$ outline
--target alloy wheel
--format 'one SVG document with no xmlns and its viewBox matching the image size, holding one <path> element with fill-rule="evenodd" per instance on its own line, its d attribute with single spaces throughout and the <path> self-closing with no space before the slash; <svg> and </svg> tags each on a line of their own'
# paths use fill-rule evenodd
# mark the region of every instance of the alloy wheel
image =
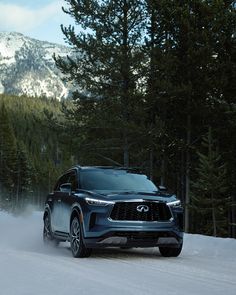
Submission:
<svg viewBox="0 0 236 295">
<path fill-rule="evenodd" d="M 44 220 L 44 226 L 43 235 L 43 239 L 45 243 L 49 243 L 52 239 L 51 229 L 50 224 L 50 220 L 48 215 L 47 215 Z"/>
<path fill-rule="evenodd" d="M 72 220 L 71 227 L 71 247 L 74 254 L 77 254 L 79 250 L 80 246 L 81 239 L 80 230 L 80 225 L 79 221 L 77 217 L 76 217 Z"/>
</svg>

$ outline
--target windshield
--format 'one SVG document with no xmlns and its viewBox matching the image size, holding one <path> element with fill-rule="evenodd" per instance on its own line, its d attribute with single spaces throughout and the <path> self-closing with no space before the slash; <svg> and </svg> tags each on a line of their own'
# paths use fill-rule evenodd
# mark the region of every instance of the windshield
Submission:
<svg viewBox="0 0 236 295">
<path fill-rule="evenodd" d="M 138 192 L 154 192 L 158 191 L 157 187 L 148 179 L 146 175 L 131 172 L 124 170 L 100 169 L 88 170 L 81 171 L 81 188 L 87 190 L 88 190 L 119 192 L 133 191 Z"/>
</svg>

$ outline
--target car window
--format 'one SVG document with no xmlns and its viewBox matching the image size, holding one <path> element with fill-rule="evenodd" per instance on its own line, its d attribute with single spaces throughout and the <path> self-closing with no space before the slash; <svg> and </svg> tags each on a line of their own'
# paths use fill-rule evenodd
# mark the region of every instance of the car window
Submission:
<svg viewBox="0 0 236 295">
<path fill-rule="evenodd" d="M 75 171 L 74 171 L 70 173 L 70 176 L 68 182 L 71 183 L 72 187 L 72 191 L 75 191 L 78 187 L 78 183 L 77 176 Z"/>
<path fill-rule="evenodd" d="M 54 189 L 56 191 L 60 191 L 60 186 L 65 183 L 68 183 L 70 178 L 70 173 L 68 173 L 60 177 Z"/>
<path fill-rule="evenodd" d="M 99 190 L 122 191 L 131 191 L 129 190 L 136 191 L 158 191 L 158 188 L 150 181 L 146 175 L 135 173 L 131 173 L 128 171 L 122 170 L 124 171 L 108 169 L 107 170 L 103 169 L 98 169 L 96 170 L 87 170 L 81 172 L 81 188 L 88 190 Z"/>
</svg>

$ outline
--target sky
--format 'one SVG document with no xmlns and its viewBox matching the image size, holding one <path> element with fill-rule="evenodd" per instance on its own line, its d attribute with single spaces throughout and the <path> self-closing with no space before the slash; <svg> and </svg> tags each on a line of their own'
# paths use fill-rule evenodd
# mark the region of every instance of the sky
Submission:
<svg viewBox="0 0 236 295">
<path fill-rule="evenodd" d="M 61 44 L 65 44 L 64 37 L 60 27 L 61 24 L 68 26 L 70 24 L 74 25 L 73 19 L 62 11 L 62 6 L 66 7 L 66 2 L 63 0 L 0 0 L 0 31 L 14 32 L 18 32 L 30 37 L 45 41 L 47 41 Z"/>
</svg>

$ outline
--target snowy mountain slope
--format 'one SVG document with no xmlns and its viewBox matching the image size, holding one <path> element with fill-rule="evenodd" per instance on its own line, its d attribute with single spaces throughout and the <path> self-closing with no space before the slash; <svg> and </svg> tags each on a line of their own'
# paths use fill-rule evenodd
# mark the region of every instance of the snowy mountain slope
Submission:
<svg viewBox="0 0 236 295">
<path fill-rule="evenodd" d="M 159 255 L 159 251 L 155 248 L 123 250 L 118 249 L 96 250 L 90 258 L 74 259 L 71 255 L 68 243 L 64 243 L 57 248 L 48 248 L 44 246 L 41 239 L 42 227 L 42 213 L 35 213 L 24 218 L 14 218 L 0 211 L 0 294 L 5 295 L 48 295 L 55 294 L 59 295 L 92 294 L 127 294 L 144 295 L 149 294 L 182 295 L 223 295 L 236 295 L 236 240 L 207 237 L 198 235 L 186 235 L 184 249 L 179 258 L 164 258 Z"/>
<path fill-rule="evenodd" d="M 54 53 L 57 55 L 65 56 L 70 54 L 70 49 L 65 46 L 63 46 L 47 42 L 36 40 L 25 36 L 19 33 L 14 33 L 0 32 L 0 93 L 6 93 L 19 95 L 24 94 L 32 96 L 39 96 L 44 95 L 48 97 L 56 97 L 58 98 L 67 97 L 68 93 L 68 89 L 62 80 L 62 76 L 58 69 L 56 68 L 55 63 L 52 57 Z"/>
</svg>

